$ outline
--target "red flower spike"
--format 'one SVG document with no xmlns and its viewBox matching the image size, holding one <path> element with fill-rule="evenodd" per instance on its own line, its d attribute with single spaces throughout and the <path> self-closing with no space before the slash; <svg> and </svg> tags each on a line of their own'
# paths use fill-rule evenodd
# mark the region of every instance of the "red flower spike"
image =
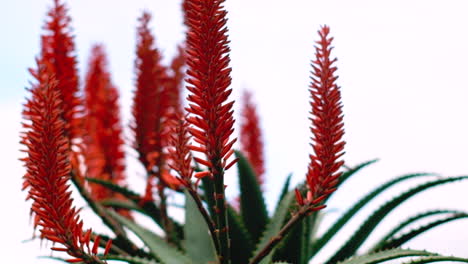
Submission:
<svg viewBox="0 0 468 264">
<path fill-rule="evenodd" d="M 264 162 L 264 148 L 262 136 L 262 132 L 259 125 L 259 116 L 258 116 L 255 104 L 252 101 L 252 94 L 246 90 L 243 95 L 242 105 L 241 112 L 241 127 L 240 136 L 241 150 L 242 152 L 250 162 L 252 165 L 258 180 L 259 184 L 263 184 L 264 180 L 263 175 L 265 171 Z"/>
<path fill-rule="evenodd" d="M 234 103 L 227 100 L 231 92 L 230 86 L 231 82 L 229 62 L 229 52 L 226 22 L 227 13 L 223 8 L 224 0 L 187 0 L 186 21 L 189 27 L 186 40 L 187 48 L 187 89 L 192 93 L 188 96 L 189 106 L 186 110 L 198 119 L 189 118 L 188 122 L 193 126 L 189 130 L 196 142 L 206 149 L 204 163 L 212 174 L 215 204 L 214 209 L 216 213 L 215 224 L 216 232 L 219 243 L 218 259 L 221 264 L 229 263 L 230 246 L 226 213 L 226 202 L 224 194 L 224 172 L 237 161 L 228 162 L 226 157 L 232 147 L 230 137 L 234 131 L 233 127 L 234 123 L 232 107 Z"/>
<path fill-rule="evenodd" d="M 69 140 L 66 136 L 66 126 L 63 117 L 63 104 L 60 98 L 60 90 L 58 86 L 58 82 L 51 77 L 54 74 L 49 64 L 38 60 L 38 70 L 35 75 L 38 81 L 30 91 L 32 96 L 25 105 L 23 116 L 26 121 L 24 127 L 26 131 L 22 136 L 22 144 L 26 146 L 27 157 L 23 159 L 27 170 L 25 178 L 28 184 L 28 196 L 34 201 L 31 209 L 35 216 L 35 226 L 40 227 L 40 238 L 49 240 L 65 247 L 68 254 L 73 257 L 69 262 L 73 262 L 78 259 L 86 263 L 104 263 L 92 253 L 83 249 L 89 246 L 90 240 L 83 241 L 79 240 L 83 235 L 82 223 L 79 218 L 78 211 L 72 205 L 71 193 L 67 182 L 71 173 Z M 62 252 L 63 248 L 52 247 Z"/>
<path fill-rule="evenodd" d="M 63 103 L 63 109 L 62 117 L 66 123 L 65 133 L 72 141 L 79 133 L 79 122 L 76 116 L 77 108 L 81 103 L 77 95 L 79 78 L 77 72 L 77 63 L 75 55 L 75 48 L 70 25 L 71 19 L 68 15 L 66 6 L 59 0 L 54 0 L 54 4 L 48 13 L 48 20 L 44 26 L 45 32 L 42 36 L 41 45 L 41 60 L 49 65 L 51 72 L 55 77 L 58 82 L 57 86 L 60 91 L 60 98 Z"/>
<path fill-rule="evenodd" d="M 163 148 L 167 145 L 169 126 L 167 126 L 168 118 L 168 110 L 170 105 L 167 88 L 168 84 L 168 77 L 166 73 L 166 69 L 161 65 L 161 56 L 159 52 L 155 47 L 155 40 L 149 27 L 151 15 L 145 11 L 139 20 L 140 24 L 137 35 L 137 57 L 135 62 L 136 74 L 137 72 L 136 85 L 132 112 L 134 120 L 132 127 L 135 137 L 135 148 L 139 154 L 139 159 L 148 171 L 149 175 L 148 185 L 145 192 L 145 200 L 152 200 L 152 180 L 155 175 L 157 179 L 161 180 L 160 172 L 165 168 Z M 150 153 L 156 159 L 148 160 L 147 158 Z M 159 168 L 154 172 L 152 167 Z"/>
<path fill-rule="evenodd" d="M 84 90 L 85 94 L 85 117 L 83 120 L 83 127 L 86 132 L 83 136 L 84 149 L 83 152 L 87 169 L 87 176 L 93 178 L 105 180 L 121 186 L 125 185 L 125 161 L 123 133 L 119 114 L 120 112 L 118 103 L 119 95 L 118 91 L 112 83 L 107 64 L 107 58 L 104 49 L 101 45 L 94 45 L 91 52 Z M 91 197 L 97 201 L 111 198 L 122 199 L 126 199 L 122 196 L 101 185 L 90 183 L 89 185 Z M 130 217 L 129 210 L 117 210 L 121 214 Z"/>
<path fill-rule="evenodd" d="M 188 70 L 187 89 L 192 93 L 187 97 L 190 104 L 187 110 L 193 115 L 187 119 L 195 128 L 189 128 L 196 142 L 201 142 L 201 147 L 207 149 L 203 152 L 208 156 L 202 163 L 208 167 L 214 175 L 220 176 L 227 167 L 222 164 L 224 156 L 228 153 L 229 149 L 222 151 L 233 131 L 232 102 L 225 102 L 232 90 L 228 88 L 231 82 L 229 63 L 229 52 L 226 23 L 226 12 L 222 6 L 224 0 L 203 1 L 199 0 L 189 0 L 186 4 L 186 19 L 189 29 L 187 36 L 187 60 Z"/>
<path fill-rule="evenodd" d="M 138 28 L 137 41 L 137 57 L 135 63 L 136 71 L 137 75 L 136 80 L 136 88 L 135 92 L 132 112 L 134 120 L 132 128 L 135 134 L 135 148 L 140 155 L 140 160 L 145 166 L 149 163 L 146 158 L 148 154 L 157 150 L 161 144 L 161 125 L 165 110 L 168 103 L 164 87 L 167 81 L 165 69 L 161 64 L 162 57 L 159 52 L 155 47 L 155 40 L 149 27 L 151 15 L 145 11 L 139 20 L 140 24 Z"/>
<path fill-rule="evenodd" d="M 312 146 L 315 154 L 310 155 L 310 163 L 308 167 L 307 177 L 307 181 L 311 194 L 307 196 L 309 202 L 322 196 L 327 195 L 333 191 L 338 181 L 337 180 L 341 174 L 338 170 L 344 163 L 338 159 L 345 153 L 343 151 L 345 142 L 341 139 L 344 133 L 343 126 L 343 118 L 341 102 L 341 96 L 339 88 L 335 83 L 336 79 L 335 72 L 337 68 L 333 65 L 337 59 L 330 59 L 330 55 L 332 48 L 331 43 L 334 38 L 328 37 L 330 30 L 328 26 L 323 26 L 319 31 L 320 39 L 317 43 L 316 50 L 316 59 L 312 61 L 312 82 L 310 87 L 312 112 L 312 123 L 311 130 L 313 134 L 312 141 Z"/>
</svg>

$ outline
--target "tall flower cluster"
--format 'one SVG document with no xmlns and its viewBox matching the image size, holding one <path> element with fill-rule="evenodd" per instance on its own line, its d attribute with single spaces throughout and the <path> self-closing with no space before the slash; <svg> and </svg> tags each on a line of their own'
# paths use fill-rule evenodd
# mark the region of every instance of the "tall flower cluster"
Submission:
<svg viewBox="0 0 468 264">
<path fill-rule="evenodd" d="M 165 68 L 161 63 L 161 56 L 155 45 L 155 40 L 149 27 L 149 23 L 151 19 L 151 15 L 145 11 L 139 20 L 140 24 L 137 35 L 137 57 L 135 63 L 137 77 L 136 82 L 136 89 L 134 97 L 133 111 L 134 123 L 132 127 L 135 135 L 135 148 L 139 154 L 140 160 L 149 172 L 145 198 L 152 201 L 152 195 L 155 177 L 161 179 L 164 156 L 163 149 L 167 141 L 167 131 L 164 126 L 167 119 L 168 97 L 166 86 L 168 83 L 168 79 Z M 159 169 L 153 172 L 154 167 Z"/>
<path fill-rule="evenodd" d="M 193 115 L 188 116 L 188 122 L 194 126 L 189 129 L 199 146 L 192 149 L 206 154 L 206 159 L 196 159 L 200 163 L 208 167 L 214 176 L 222 177 L 224 170 L 229 168 L 234 163 L 227 161 L 233 152 L 232 147 L 236 139 L 229 140 L 232 134 L 234 121 L 232 108 L 234 101 L 227 102 L 228 98 L 232 91 L 229 87 L 231 82 L 229 63 L 229 53 L 226 23 L 226 11 L 222 9 L 223 0 L 207 1 L 188 1 L 187 19 L 189 26 L 187 37 L 187 64 L 189 68 L 186 72 L 189 76 L 187 89 L 191 92 L 187 98 L 190 104 L 186 110 Z"/>
<path fill-rule="evenodd" d="M 312 145 L 314 153 L 310 155 L 310 161 L 307 174 L 307 183 L 310 191 L 309 202 L 313 199 L 320 199 L 328 195 L 335 190 L 335 187 L 341 174 L 338 170 L 345 163 L 340 159 L 343 153 L 345 143 L 342 139 L 344 133 L 343 126 L 343 117 L 340 90 L 335 81 L 338 77 L 334 74 L 337 69 L 334 65 L 337 59 L 332 59 L 330 54 L 332 50 L 331 42 L 333 38 L 328 36 L 330 31 L 329 26 L 323 26 L 319 31 L 320 40 L 317 42 L 316 51 L 316 58 L 312 62 L 312 80 L 310 88 L 312 113 L 311 121 L 312 121 L 311 131 L 313 135 L 312 140 Z"/>
<path fill-rule="evenodd" d="M 91 230 L 83 233 L 83 222 L 79 219 L 78 211 L 73 207 L 68 182 L 71 171 L 69 159 L 70 153 L 69 141 L 65 132 L 66 126 L 62 115 L 64 110 L 57 81 L 51 77 L 52 72 L 47 63 L 40 61 L 36 77 L 39 83 L 30 90 L 32 95 L 26 104 L 23 114 L 26 121 L 24 125 L 26 131 L 21 142 L 27 147 L 27 157 L 23 159 L 27 170 L 25 177 L 28 187 L 28 198 L 33 199 L 32 211 L 35 216 L 35 226 L 40 226 L 40 237 L 58 243 L 61 247 L 55 246 L 51 249 L 58 251 L 64 251 L 74 258 L 67 261 L 70 262 L 102 263 L 96 255 L 99 243 L 95 243 L 90 251 L 90 238 Z M 106 248 L 106 254 L 109 249 L 110 243 Z"/>
<path fill-rule="evenodd" d="M 75 49 L 70 24 L 71 20 L 67 13 L 67 7 L 58 0 L 54 0 L 54 4 L 48 13 L 48 20 L 44 26 L 45 32 L 41 40 L 41 60 L 48 63 L 50 68 L 58 83 L 58 87 L 60 91 L 60 97 L 63 102 L 63 106 L 64 110 L 62 114 L 65 122 L 65 132 L 71 140 L 79 135 L 79 123 L 76 114 L 79 109 L 80 101 L 77 94 L 79 88 L 78 83 L 77 64 L 75 56 Z"/>
<path fill-rule="evenodd" d="M 96 45 L 92 48 L 84 90 L 85 94 L 85 109 L 84 128 L 87 134 L 83 134 L 83 140 L 85 147 L 84 153 L 88 177 L 96 178 L 109 181 L 119 185 L 125 185 L 125 177 L 124 173 L 125 167 L 123 145 L 124 144 L 120 119 L 118 101 L 119 95 L 116 87 L 112 84 L 110 74 L 107 68 L 107 61 L 105 52 L 103 46 Z M 95 200 L 99 201 L 108 198 L 115 198 L 116 194 L 111 190 L 101 185 L 90 183 L 90 193 Z"/>
<path fill-rule="evenodd" d="M 264 146 L 262 137 L 262 133 L 259 122 L 259 118 L 255 104 L 253 102 L 251 92 L 245 91 L 242 98 L 241 119 L 240 137 L 241 149 L 242 152 L 250 162 L 255 172 L 259 184 L 263 184 L 264 180 L 263 175 L 265 171 L 264 160 Z"/>
<path fill-rule="evenodd" d="M 236 160 L 228 161 L 234 151 L 232 147 L 237 139 L 229 139 L 234 130 L 233 107 L 234 101 L 227 101 L 232 90 L 229 87 L 231 83 L 229 61 L 229 52 L 226 22 L 226 12 L 223 8 L 223 0 L 208 1 L 204 0 L 187 0 L 186 21 L 189 27 L 187 34 L 187 59 L 188 71 L 187 88 L 190 92 L 187 98 L 190 103 L 186 110 L 191 114 L 187 119 L 192 126 L 188 129 L 199 146 L 192 146 L 191 149 L 205 154 L 206 158 L 195 157 L 196 161 L 208 168 L 207 173 L 198 176 L 209 176 L 213 179 L 214 189 L 215 210 L 217 214 L 215 221 L 218 235 L 218 240 L 220 248 L 218 257 L 221 263 L 229 263 L 229 250 L 228 225 L 226 218 L 226 201 L 224 195 L 224 171 L 230 168 Z"/>
</svg>

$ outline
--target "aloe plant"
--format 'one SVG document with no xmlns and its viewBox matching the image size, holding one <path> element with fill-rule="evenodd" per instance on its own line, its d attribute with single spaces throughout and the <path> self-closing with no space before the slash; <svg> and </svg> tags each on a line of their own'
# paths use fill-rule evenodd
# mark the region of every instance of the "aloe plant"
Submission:
<svg viewBox="0 0 468 264">
<path fill-rule="evenodd" d="M 224 0 L 186 0 L 183 4 L 187 37 L 169 66 L 164 65 L 149 25 L 151 15 L 145 11 L 139 20 L 135 66 L 135 90 L 132 112 L 133 147 L 146 173 L 146 189 L 133 190 L 130 176 L 125 170 L 122 129 L 118 104 L 118 94 L 107 68 L 104 46 L 94 46 L 81 96 L 69 18 L 65 4 L 55 0 L 45 27 L 36 69 L 30 70 L 36 81 L 29 90 L 32 94 L 24 107 L 24 131 L 22 142 L 26 148 L 24 186 L 31 201 L 35 228 L 39 229 L 39 238 L 53 242 L 52 250 L 64 253 L 50 258 L 71 263 L 105 263 L 113 261 L 140 264 L 256 264 L 283 263 L 306 264 L 314 261 L 318 253 L 330 244 L 348 222 L 371 202 L 395 186 L 416 178 L 423 181 L 388 200 L 368 216 L 354 233 L 325 263 L 362 264 L 399 260 L 403 263 L 430 263 L 444 261 L 468 263 L 468 259 L 441 255 L 423 250 L 402 248 L 408 241 L 440 225 L 468 217 L 468 212 L 445 209 L 423 211 L 406 217 L 369 248 L 362 248 L 368 237 L 379 229 L 382 221 L 413 196 L 441 185 L 467 180 L 468 176 L 438 177 L 428 173 L 407 174 L 383 183 L 363 196 L 329 227 L 323 231 L 325 209 L 329 200 L 348 179 L 377 161 L 373 160 L 351 167 L 344 166 L 344 126 L 340 88 L 337 84 L 336 59 L 332 57 L 332 39 L 329 26 L 321 26 L 311 65 L 310 106 L 311 152 L 307 172 L 301 184 L 292 187 L 291 175 L 287 176 L 274 211 L 268 212 L 263 189 L 264 182 L 270 180 L 264 164 L 262 132 L 252 93 L 246 92 L 242 100 L 240 150 L 235 150 L 237 140 L 234 136 L 234 101 L 230 99 L 231 87 L 228 30 Z M 112 233 L 106 236 L 97 230 L 87 229 L 73 203 L 69 183 L 73 183 L 81 195 Z M 234 187 L 225 185 L 225 172 L 235 166 L 237 170 L 240 194 L 236 201 L 226 199 L 225 189 Z M 171 217 L 168 195 L 184 197 L 184 222 Z M 151 230 L 137 222 L 136 214 L 145 214 L 163 231 Z M 183 108 L 184 77 L 188 105 Z M 434 216 L 438 217 L 418 226 L 418 222 Z M 135 235 L 144 243 L 143 247 L 136 246 Z"/>
</svg>

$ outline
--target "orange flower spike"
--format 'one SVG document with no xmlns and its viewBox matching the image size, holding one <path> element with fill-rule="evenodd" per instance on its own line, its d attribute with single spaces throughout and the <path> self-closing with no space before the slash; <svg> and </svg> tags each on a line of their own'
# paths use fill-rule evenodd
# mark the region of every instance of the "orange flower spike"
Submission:
<svg viewBox="0 0 468 264">
<path fill-rule="evenodd" d="M 63 109 L 62 117 L 65 122 L 65 133 L 71 140 L 79 135 L 79 122 L 76 116 L 77 108 L 81 103 L 77 95 L 79 87 L 78 83 L 79 79 L 77 71 L 77 63 L 75 55 L 75 47 L 70 25 L 71 19 L 68 15 L 66 6 L 59 0 L 54 0 L 54 4 L 48 13 L 48 20 L 44 26 L 45 32 L 42 36 L 41 45 L 41 59 L 44 63 L 48 63 L 53 74 L 58 82 L 57 86 L 60 91 L 59 96 L 63 103 Z"/>
<path fill-rule="evenodd" d="M 71 193 L 67 182 L 71 173 L 69 140 L 66 136 L 66 126 L 63 118 L 63 104 L 60 98 L 60 92 L 57 81 L 52 78 L 53 72 L 48 63 L 39 60 L 37 74 L 38 84 L 29 90 L 32 95 L 26 104 L 23 112 L 25 132 L 22 137 L 22 144 L 26 146 L 27 157 L 23 159 L 27 170 L 26 175 L 28 195 L 33 201 L 32 210 L 35 216 L 35 226 L 40 227 L 40 237 L 62 245 L 70 256 L 75 257 L 71 261 L 79 259 L 86 263 L 104 263 L 91 252 L 85 251 L 85 247 L 89 248 L 90 240 L 80 241 L 83 234 L 82 223 L 79 218 L 78 211 L 72 205 Z M 64 251 L 63 247 L 52 247 L 57 250 Z"/>
<path fill-rule="evenodd" d="M 315 153 L 310 155 L 310 161 L 307 174 L 307 182 L 310 192 L 307 196 L 307 202 L 320 201 L 326 196 L 333 192 L 341 174 L 338 170 L 345 163 L 340 159 L 343 153 L 345 143 L 342 139 L 344 132 L 340 89 L 335 82 L 338 77 L 334 75 L 337 68 L 333 65 L 337 59 L 331 59 L 330 56 L 332 49 L 331 43 L 334 38 L 328 37 L 330 30 L 328 26 L 323 26 L 319 31 L 320 39 L 317 43 L 316 50 L 316 59 L 312 61 L 312 80 L 310 88 L 311 97 L 312 115 L 311 119 L 312 123 L 311 130 L 313 134 L 312 141 L 312 146 Z"/>
<path fill-rule="evenodd" d="M 263 184 L 264 180 L 263 175 L 265 171 L 264 162 L 264 148 L 262 136 L 262 132 L 260 128 L 260 124 L 259 117 L 257 113 L 256 107 L 252 100 L 252 94 L 246 90 L 243 95 L 242 105 L 241 112 L 241 128 L 240 135 L 241 151 L 251 163 L 256 174 L 259 184 Z"/>
<path fill-rule="evenodd" d="M 107 58 L 103 47 L 99 45 L 95 45 L 92 49 L 85 85 L 85 105 L 86 117 L 83 122 L 87 133 L 83 135 L 83 140 L 85 147 L 84 155 L 89 177 L 107 180 L 119 185 L 125 185 L 125 180 L 124 169 L 125 171 L 123 144 L 124 146 L 123 133 L 119 113 L 118 99 L 119 95 L 117 90 L 111 82 L 111 78 L 107 68 Z M 93 198 L 99 201 L 104 199 L 117 197 L 117 195 L 110 190 L 98 184 L 90 183 L 90 192 Z"/>
</svg>

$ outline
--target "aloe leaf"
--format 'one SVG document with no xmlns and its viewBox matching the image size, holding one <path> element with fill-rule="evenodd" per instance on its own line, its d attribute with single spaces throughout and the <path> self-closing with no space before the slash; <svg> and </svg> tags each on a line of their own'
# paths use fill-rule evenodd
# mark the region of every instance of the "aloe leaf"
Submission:
<svg viewBox="0 0 468 264">
<path fill-rule="evenodd" d="M 236 152 L 237 159 L 239 159 L 237 163 L 239 176 L 240 194 L 241 216 L 246 227 L 254 241 L 257 242 L 265 228 L 268 221 L 268 214 L 262 192 L 258 181 L 253 169 L 248 161 L 240 152 Z"/>
<path fill-rule="evenodd" d="M 185 219 L 184 232 L 185 236 L 184 246 L 187 255 L 194 263 L 198 264 L 215 263 L 217 259 L 215 246 L 206 222 L 199 210 L 196 203 L 187 191 L 184 191 L 186 200 L 185 211 Z"/>
<path fill-rule="evenodd" d="M 229 233 L 231 241 L 231 263 L 247 263 L 254 249 L 254 244 L 247 230 L 243 224 L 242 221 L 236 211 L 229 205 L 227 209 L 227 214 L 229 225 Z"/>
<path fill-rule="evenodd" d="M 416 229 L 407 232 L 395 238 L 393 238 L 385 242 L 381 247 L 377 248 L 377 250 L 387 249 L 391 248 L 398 247 L 412 239 L 425 232 L 440 225 L 459 219 L 468 218 L 468 214 L 462 213 L 457 213 L 445 218 L 436 220 L 433 221 Z"/>
<path fill-rule="evenodd" d="M 287 177 L 282 189 L 280 193 L 280 194 L 276 207 L 280 206 L 279 205 L 279 204 L 289 191 L 290 185 L 290 181 L 292 176 L 291 172 Z"/>
<path fill-rule="evenodd" d="M 343 173 L 339 178 L 338 184 L 336 186 L 337 189 L 342 185 L 350 178 L 358 172 L 364 168 L 378 161 L 378 159 L 374 159 L 374 160 L 367 161 L 359 164 L 343 172 Z M 326 204 L 330 198 L 337 192 L 333 192 L 328 196 L 326 197 L 323 203 Z"/>
<path fill-rule="evenodd" d="M 384 261 L 401 258 L 405 257 L 420 256 L 426 256 L 437 255 L 426 251 L 406 249 L 394 248 L 396 249 L 392 249 L 378 252 L 369 254 L 352 257 L 343 261 L 337 263 L 340 264 L 371 264 L 380 263 Z"/>
<path fill-rule="evenodd" d="M 131 256 L 115 255 L 108 255 L 103 258 L 104 259 L 109 260 L 124 261 L 128 263 L 137 264 L 159 264 L 159 262 L 157 262 L 154 260 L 138 257 Z"/>
<path fill-rule="evenodd" d="M 136 211 L 143 214 L 146 214 L 147 212 L 137 204 L 134 202 L 130 200 L 112 199 L 106 199 L 101 201 L 100 200 L 100 204 L 106 207 L 110 207 L 120 209 L 124 209 Z"/>
<path fill-rule="evenodd" d="M 430 211 L 423 212 L 411 217 L 406 220 L 402 222 L 391 230 L 378 241 L 375 245 L 370 251 L 376 251 L 384 245 L 387 240 L 389 240 L 396 234 L 404 228 L 416 222 L 417 221 L 427 217 L 442 214 L 450 214 L 461 213 L 460 211 L 454 210 L 428 210 Z"/>
<path fill-rule="evenodd" d="M 455 177 L 433 180 L 414 187 L 389 201 L 382 206 L 371 215 L 342 247 L 330 259 L 327 263 L 334 263 L 347 258 L 353 255 L 379 223 L 381 222 L 384 217 L 406 200 L 419 193 L 435 186 L 461 180 L 468 179 L 468 176 L 463 176 L 459 177 Z"/>
<path fill-rule="evenodd" d="M 295 200 L 295 195 L 294 191 L 290 191 L 284 198 L 281 202 L 270 222 L 268 224 L 263 235 L 260 240 L 253 255 L 254 256 L 260 253 L 263 248 L 274 238 L 281 229 L 285 221 L 289 216 L 289 210 L 291 206 Z M 270 264 L 273 255 L 276 249 L 273 249 L 267 256 L 263 258 L 260 264 Z"/>
<path fill-rule="evenodd" d="M 139 194 L 123 186 L 118 185 L 114 183 L 113 182 L 95 178 L 86 177 L 85 179 L 90 182 L 94 183 L 99 184 L 115 192 L 119 193 L 132 200 L 139 198 L 140 196 Z"/>
<path fill-rule="evenodd" d="M 274 261 L 287 261 L 292 263 L 303 264 L 308 264 L 308 255 L 311 227 L 313 219 L 312 215 L 305 218 L 290 231 L 279 245 L 278 245 L 273 258 Z"/>
<path fill-rule="evenodd" d="M 351 220 L 353 216 L 357 214 L 363 207 L 369 203 L 376 197 L 384 191 L 400 182 L 418 177 L 435 175 L 434 174 L 424 173 L 418 173 L 414 174 L 409 174 L 400 176 L 390 180 L 379 186 L 362 198 L 357 202 L 340 217 L 328 230 L 319 238 L 312 245 L 310 258 L 311 258 L 320 251 L 339 230 L 347 223 Z"/>
<path fill-rule="evenodd" d="M 445 262 L 449 261 L 454 262 L 468 263 L 468 259 L 464 258 L 448 256 L 432 256 L 428 257 L 425 257 L 414 260 L 411 260 L 407 262 L 401 263 L 404 264 L 421 264 L 439 262 Z"/>
<path fill-rule="evenodd" d="M 354 175 L 362 169 L 378 161 L 378 159 L 374 159 L 374 160 L 367 161 L 359 164 L 353 167 L 348 170 L 344 171 L 342 175 L 340 176 L 338 184 L 337 183 L 337 188 L 345 182 L 352 176 Z"/>
<path fill-rule="evenodd" d="M 161 261 L 161 263 L 168 264 L 176 263 L 185 264 L 192 264 L 191 260 L 187 256 L 183 254 L 175 248 L 171 246 L 162 238 L 156 234 L 149 230 L 137 224 L 126 218 L 111 210 L 108 210 L 109 214 L 111 214 L 116 220 L 136 234 L 145 244 L 149 249 L 152 255 Z"/>
<path fill-rule="evenodd" d="M 161 215 L 159 208 L 152 202 L 145 202 L 140 205 L 141 199 L 139 194 L 125 187 L 117 185 L 109 181 L 93 178 L 86 178 L 86 180 L 94 183 L 99 184 L 125 196 L 129 200 L 136 204 L 137 207 L 127 209 L 137 210 L 150 217 L 154 222 L 160 226 L 162 226 L 162 222 Z M 176 238 L 179 240 L 183 240 L 183 229 L 181 225 L 171 218 L 169 217 L 171 224 L 174 228 L 174 234 L 172 237 Z M 120 205 L 123 206 L 130 206 L 130 204 L 116 203 L 116 206 Z M 139 206 L 142 209 L 138 209 Z"/>
</svg>

